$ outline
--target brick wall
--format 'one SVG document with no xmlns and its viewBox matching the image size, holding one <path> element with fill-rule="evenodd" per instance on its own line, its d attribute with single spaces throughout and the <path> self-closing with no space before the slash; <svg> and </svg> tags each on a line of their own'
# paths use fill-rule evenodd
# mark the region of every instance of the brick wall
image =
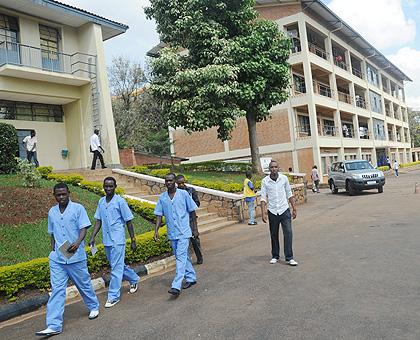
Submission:
<svg viewBox="0 0 420 340">
<path fill-rule="evenodd" d="M 281 18 L 296 14 L 302 11 L 301 5 L 299 4 L 289 4 L 287 5 L 281 5 L 262 7 L 257 7 L 257 9 L 260 14 L 260 16 L 266 19 L 273 20 L 277 20 Z"/>
<path fill-rule="evenodd" d="M 285 152 L 268 154 L 260 155 L 263 157 L 270 157 L 274 160 L 276 160 L 281 170 L 287 172 L 289 167 L 293 167 L 293 163 L 292 152 L 288 151 L 289 152 Z"/>
<path fill-rule="evenodd" d="M 311 173 L 313 165 L 314 165 L 313 150 L 312 148 L 309 148 L 305 149 L 297 150 L 299 167 L 299 172 L 308 174 L 307 175 L 307 179 Z"/>
<path fill-rule="evenodd" d="M 221 152 L 224 152 L 224 143 L 217 138 L 217 128 L 212 128 L 204 131 L 195 133 L 189 134 L 183 130 L 177 130 L 173 132 L 173 137 L 174 143 L 175 153 L 177 157 L 188 157 Z"/>
<path fill-rule="evenodd" d="M 125 167 L 133 166 L 137 165 L 136 162 L 134 154 L 134 149 L 119 149 L 119 151 L 120 163 Z"/>
</svg>

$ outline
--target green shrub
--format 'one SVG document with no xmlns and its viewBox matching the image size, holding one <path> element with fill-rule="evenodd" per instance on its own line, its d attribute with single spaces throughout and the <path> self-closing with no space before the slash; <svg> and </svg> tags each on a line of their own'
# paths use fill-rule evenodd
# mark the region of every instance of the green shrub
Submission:
<svg viewBox="0 0 420 340">
<path fill-rule="evenodd" d="M 20 263 L 16 265 L 0 267 L 0 295 L 6 296 L 11 301 L 16 300 L 17 293 L 24 289 L 37 289 L 44 290 L 50 287 L 49 263 L 47 258 L 40 258 L 27 262 Z M 132 251 L 130 247 L 131 241 L 127 239 L 125 257 L 126 263 L 140 262 L 144 262 L 153 256 L 157 256 L 171 252 L 170 244 L 166 236 L 166 227 L 159 229 L 160 239 L 158 243 L 153 240 L 153 231 L 136 236 L 137 247 L 136 251 Z M 93 257 L 88 247 L 85 248 L 88 258 L 88 267 L 90 273 L 96 273 L 108 264 L 103 245 L 98 245 L 98 251 Z"/>
<path fill-rule="evenodd" d="M 103 188 L 103 183 L 101 182 L 92 182 L 84 181 L 84 180 L 77 184 L 80 186 L 80 187 L 87 190 L 102 196 L 106 195 L 105 194 L 105 192 Z M 117 187 L 115 191 L 116 194 L 123 195 L 125 194 L 124 189 L 120 187 Z"/>
<path fill-rule="evenodd" d="M 9 124 L 0 123 L 0 173 L 11 173 L 16 171 L 17 167 L 17 163 L 15 158 L 19 153 L 19 149 L 17 133 L 15 127 Z"/>
<path fill-rule="evenodd" d="M 145 174 L 149 175 L 151 170 L 146 166 L 131 166 L 133 167 L 128 167 L 127 170 L 132 171 L 138 173 Z"/>
<path fill-rule="evenodd" d="M 40 173 L 41 177 L 47 179 L 49 174 L 51 174 L 53 170 L 53 167 L 51 166 L 41 166 L 37 168 L 37 171 Z"/>
<path fill-rule="evenodd" d="M 25 187 L 35 187 L 40 186 L 40 182 L 41 176 L 40 174 L 32 163 L 29 163 L 27 159 L 22 160 L 22 159 L 16 157 L 17 165 L 17 169 L 18 173 L 22 179 L 22 182 Z"/>
<path fill-rule="evenodd" d="M 377 167 L 377 170 L 383 171 L 387 171 L 390 170 L 390 167 L 386 165 L 387 166 L 383 166 Z"/>
<path fill-rule="evenodd" d="M 156 217 L 154 214 L 155 205 L 150 203 L 144 202 L 137 200 L 133 199 L 129 199 L 127 198 L 126 200 L 130 208 L 144 218 L 149 221 L 156 222 Z"/>
<path fill-rule="evenodd" d="M 416 161 L 418 162 L 410 162 L 402 164 L 399 166 L 402 168 L 413 166 L 420 164 L 420 161 Z"/>
<path fill-rule="evenodd" d="M 50 173 L 47 177 L 47 179 L 52 180 L 58 182 L 63 182 L 67 184 L 76 185 L 77 185 L 85 179 L 80 175 L 78 174 L 70 174 L 68 175 L 64 174 L 60 174 Z"/>
<path fill-rule="evenodd" d="M 211 161 L 196 163 L 181 164 L 178 170 L 182 172 L 183 171 L 214 171 L 235 172 L 245 172 L 251 168 L 251 164 L 242 162 L 233 162 Z"/>
<path fill-rule="evenodd" d="M 150 175 L 155 177 L 164 178 L 167 174 L 171 172 L 171 170 L 169 169 L 155 169 L 150 171 Z"/>
</svg>

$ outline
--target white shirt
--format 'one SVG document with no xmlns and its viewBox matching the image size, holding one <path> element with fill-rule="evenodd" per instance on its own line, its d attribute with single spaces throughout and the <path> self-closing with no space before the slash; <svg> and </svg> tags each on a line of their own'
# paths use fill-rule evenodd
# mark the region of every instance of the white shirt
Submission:
<svg viewBox="0 0 420 340">
<path fill-rule="evenodd" d="M 272 214 L 276 215 L 280 215 L 288 209 L 289 207 L 288 199 L 293 196 L 291 188 L 287 176 L 278 173 L 278 177 L 276 181 L 272 180 L 270 176 L 266 176 L 262 181 L 261 188 L 261 200 L 268 203 L 268 209 Z"/>
<path fill-rule="evenodd" d="M 318 171 L 315 167 L 313 170 L 312 168 L 312 172 L 311 176 L 313 181 L 319 180 L 319 176 Z"/>
<path fill-rule="evenodd" d="M 394 169 L 399 169 L 399 165 L 398 161 L 395 161 L 394 164 Z"/>
<path fill-rule="evenodd" d="M 100 143 L 99 136 L 95 134 L 93 134 L 90 138 L 90 146 L 92 151 L 97 151 L 101 145 Z"/>
<path fill-rule="evenodd" d="M 36 136 L 32 137 L 31 136 L 27 136 L 23 139 L 23 143 L 25 143 L 27 151 L 30 151 L 35 152 L 37 147 L 33 148 L 34 146 L 37 142 L 37 138 Z"/>
</svg>

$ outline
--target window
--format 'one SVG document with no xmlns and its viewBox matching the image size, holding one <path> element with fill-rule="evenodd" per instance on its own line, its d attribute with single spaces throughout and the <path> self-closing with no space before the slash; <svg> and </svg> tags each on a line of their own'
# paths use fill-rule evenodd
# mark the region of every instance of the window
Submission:
<svg viewBox="0 0 420 340">
<path fill-rule="evenodd" d="M 54 122 L 63 122 L 63 111 L 62 106 L 58 105 L 43 104 L 22 102 L 4 101 L 0 101 L 0 119 L 19 120 L 33 121 Z"/>
<path fill-rule="evenodd" d="M 305 78 L 299 75 L 293 74 L 293 78 L 294 88 L 295 92 L 300 93 L 306 93 Z"/>
<path fill-rule="evenodd" d="M 309 116 L 299 115 L 298 116 L 299 131 L 305 133 L 309 136 L 311 135 L 310 127 L 310 123 Z"/>
<path fill-rule="evenodd" d="M 321 155 L 321 171 L 324 176 L 328 175 L 330 168 L 331 170 L 334 168 L 334 169 L 341 163 L 334 163 L 337 162 L 338 156 L 336 155 Z M 333 170 L 333 171 L 337 171 L 335 170 Z"/>
<path fill-rule="evenodd" d="M 59 33 L 57 29 L 41 25 L 39 27 L 40 38 L 40 42 L 42 59 L 42 66 L 45 70 L 61 72 L 63 70 L 61 54 L 59 52 L 59 39 L 60 41 Z"/>
<path fill-rule="evenodd" d="M 335 123 L 333 120 L 329 120 L 323 119 L 323 133 L 324 135 L 335 136 Z"/>
<path fill-rule="evenodd" d="M 380 140 L 386 140 L 385 130 L 384 121 L 379 120 L 377 119 L 373 119 L 373 123 L 374 135 L 375 139 Z"/>
<path fill-rule="evenodd" d="M 0 14 L 0 41 L 5 41 L 11 43 L 17 43 L 18 41 L 18 30 L 19 32 L 17 18 L 8 16 L 3 14 Z"/>
<path fill-rule="evenodd" d="M 378 72 L 374 67 L 369 64 L 366 64 L 366 68 L 367 78 L 368 82 L 374 85 L 379 87 L 379 81 Z"/>
<path fill-rule="evenodd" d="M 382 109 L 381 96 L 378 94 L 370 90 L 369 93 L 370 102 L 371 110 L 378 113 L 382 113 Z"/>
</svg>

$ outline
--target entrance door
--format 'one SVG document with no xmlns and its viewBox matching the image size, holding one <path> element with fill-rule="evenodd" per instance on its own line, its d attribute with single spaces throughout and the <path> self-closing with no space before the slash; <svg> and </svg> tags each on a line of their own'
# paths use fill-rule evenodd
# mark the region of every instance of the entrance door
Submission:
<svg viewBox="0 0 420 340">
<path fill-rule="evenodd" d="M 18 139 L 19 147 L 19 157 L 22 159 L 26 159 L 27 157 L 25 145 L 24 147 L 22 143 L 23 141 L 23 140 L 26 136 L 30 136 L 31 132 L 31 130 L 17 130 Z"/>
</svg>

